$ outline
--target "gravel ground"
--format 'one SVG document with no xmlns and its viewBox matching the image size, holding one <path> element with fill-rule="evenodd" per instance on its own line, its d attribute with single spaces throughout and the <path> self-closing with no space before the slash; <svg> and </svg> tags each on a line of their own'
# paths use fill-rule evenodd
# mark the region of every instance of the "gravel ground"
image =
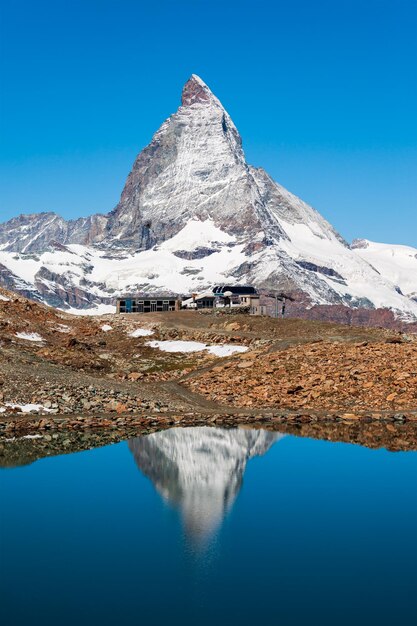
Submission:
<svg viewBox="0 0 417 626">
<path fill-rule="evenodd" d="M 40 405 L 40 411 L 51 418 L 68 415 L 113 415 L 116 419 L 121 415 L 195 412 L 200 415 L 236 411 L 242 408 L 273 406 L 279 409 L 337 409 L 339 404 L 347 412 L 346 395 L 343 385 L 330 378 L 335 363 L 347 358 L 351 370 L 372 368 L 376 349 L 386 371 L 390 362 L 397 360 L 402 350 L 408 350 L 397 381 L 401 392 L 390 387 L 380 408 L 395 408 L 399 399 L 410 398 L 410 402 L 398 405 L 403 410 L 416 409 L 413 395 L 406 385 L 414 385 L 415 339 L 382 329 L 355 328 L 328 323 L 292 319 L 276 320 L 239 315 L 201 314 L 189 311 L 140 315 L 111 315 L 92 317 L 72 316 L 0 290 L 9 300 L 0 300 L 0 422 L 22 411 L 10 405 Z M 159 341 L 174 340 L 196 341 L 211 345 L 233 344 L 248 347 L 248 353 L 220 358 L 205 351 L 193 353 L 167 353 L 146 345 L 150 339 Z M 333 380 L 332 405 L 310 402 L 318 388 L 330 385 L 329 380 Z M 364 388 L 371 408 L 382 397 L 377 384 Z M 146 336 L 131 336 L 141 328 L 151 332 Z M 299 370 L 284 367 L 286 363 L 299 363 Z M 397 393 L 394 405 L 386 398 L 392 393 Z M 285 379 L 285 393 L 276 383 Z M 316 376 L 322 377 L 318 385 L 313 383 Z M 385 343 L 399 340 L 401 344 Z M 359 350 L 361 343 L 368 347 Z"/>
</svg>

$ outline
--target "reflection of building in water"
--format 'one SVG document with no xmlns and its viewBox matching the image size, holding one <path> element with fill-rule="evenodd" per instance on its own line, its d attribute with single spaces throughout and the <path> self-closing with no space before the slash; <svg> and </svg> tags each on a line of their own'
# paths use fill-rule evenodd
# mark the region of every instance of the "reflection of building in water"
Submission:
<svg viewBox="0 0 417 626">
<path fill-rule="evenodd" d="M 224 429 L 208 427 L 195 427 L 191 428 L 177 428 L 130 440 L 129 445 L 139 469 L 152 480 L 157 490 L 166 501 L 181 509 L 187 534 L 195 541 L 202 542 L 213 534 L 221 523 L 224 516 L 233 504 L 240 488 L 247 461 L 254 456 L 265 454 L 274 442 L 280 439 L 283 435 L 262 430 Z"/>
</svg>

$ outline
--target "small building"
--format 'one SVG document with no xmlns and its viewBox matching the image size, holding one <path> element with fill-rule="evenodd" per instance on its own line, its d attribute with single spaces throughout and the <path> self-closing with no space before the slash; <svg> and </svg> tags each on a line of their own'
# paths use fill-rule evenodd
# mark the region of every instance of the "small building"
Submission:
<svg viewBox="0 0 417 626">
<path fill-rule="evenodd" d="M 267 315 L 267 307 L 265 304 L 261 304 L 261 296 L 258 294 L 252 295 L 241 296 L 241 300 L 242 306 L 249 307 L 249 315 Z"/>
<path fill-rule="evenodd" d="M 216 285 L 213 289 L 213 293 L 216 298 L 216 302 L 217 306 L 240 307 L 250 307 L 250 298 L 257 296 L 257 292 L 255 287 L 246 285 Z"/>
<path fill-rule="evenodd" d="M 286 300 L 293 301 L 293 297 L 288 294 L 276 292 L 278 293 L 262 293 L 249 297 L 250 302 L 249 307 L 250 315 L 267 315 L 265 316 L 276 318 L 285 316 Z"/>
<path fill-rule="evenodd" d="M 243 285 L 217 285 L 211 290 L 199 293 L 194 293 L 189 297 L 182 301 L 182 308 L 201 309 L 208 309 L 228 307 L 234 307 L 249 308 L 251 298 L 257 297 L 257 293 L 255 287 Z"/>
<path fill-rule="evenodd" d="M 293 297 L 288 294 L 281 292 L 268 292 L 263 288 L 258 292 L 255 287 L 248 285 L 215 285 L 211 291 L 209 290 L 199 293 L 194 293 L 182 301 L 182 308 L 200 309 L 231 308 L 238 309 L 237 312 L 248 313 L 255 316 L 266 316 L 276 318 L 285 316 L 286 301 L 293 301 Z"/>
<path fill-rule="evenodd" d="M 126 296 L 117 298 L 116 307 L 116 313 L 145 313 L 171 311 L 178 311 L 181 306 L 181 301 L 171 296 L 165 296 L 152 295 L 148 296 Z"/>
</svg>

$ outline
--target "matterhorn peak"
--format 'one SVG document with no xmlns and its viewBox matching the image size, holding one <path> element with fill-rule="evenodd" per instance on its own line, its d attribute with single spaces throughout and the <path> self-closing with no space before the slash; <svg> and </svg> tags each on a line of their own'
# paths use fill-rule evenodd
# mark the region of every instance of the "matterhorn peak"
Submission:
<svg viewBox="0 0 417 626">
<path fill-rule="evenodd" d="M 199 76 L 193 73 L 185 84 L 182 93 L 182 106 L 189 106 L 197 103 L 201 104 L 213 102 L 213 101 L 218 102 L 209 88 Z"/>
<path fill-rule="evenodd" d="M 0 226 L 1 283 L 54 305 L 109 301 L 119 289 L 124 293 L 199 293 L 217 284 L 247 284 L 293 293 L 316 305 L 338 304 L 351 307 L 390 308 L 407 319 L 417 320 L 415 269 L 413 263 L 416 250 L 408 249 L 393 255 L 391 248 L 355 242 L 350 246 L 318 212 L 278 184 L 262 169 L 252 167 L 246 162 L 239 133 L 223 105 L 199 76 L 192 74 L 183 87 L 181 107 L 163 122 L 148 145 L 138 154 L 127 180 L 117 207 L 107 215 L 96 215 L 67 222 L 53 213 L 15 218 Z M 51 242 L 77 247 L 68 249 L 72 254 L 50 246 Z M 34 264 L 32 253 L 45 256 Z M 75 264 L 73 273 L 68 268 L 68 263 Z M 16 263 L 16 252 L 22 255 Z M 103 250 L 110 255 L 107 262 Z"/>
</svg>

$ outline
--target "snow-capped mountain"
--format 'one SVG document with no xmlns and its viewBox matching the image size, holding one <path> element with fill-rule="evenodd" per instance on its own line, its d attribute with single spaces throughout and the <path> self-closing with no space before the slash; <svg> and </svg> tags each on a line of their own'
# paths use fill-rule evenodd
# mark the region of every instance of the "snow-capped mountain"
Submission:
<svg viewBox="0 0 417 626">
<path fill-rule="evenodd" d="M 351 247 L 360 256 L 374 267 L 379 273 L 393 282 L 401 291 L 406 296 L 417 301 L 417 249 L 409 246 L 377 243 L 362 239 L 353 241 Z"/>
<path fill-rule="evenodd" d="M 239 492 L 247 462 L 255 456 L 262 456 L 284 435 L 267 431 L 239 429 L 225 429 L 206 427 L 195 427 L 173 429 L 130 440 L 129 447 L 139 468 L 153 483 L 156 489 L 166 502 L 180 509 L 188 536 L 196 543 L 204 542 L 213 535 L 232 506 Z"/>
<path fill-rule="evenodd" d="M 57 306 L 87 307 L 97 303 L 110 303 L 113 296 L 127 292 L 167 292 L 184 294 L 201 291 L 215 283 L 246 283 L 292 292 L 312 304 L 342 304 L 353 307 L 390 308 L 406 319 L 417 319 L 417 303 L 406 295 L 417 291 L 416 281 L 404 292 L 394 280 L 395 272 L 381 270 L 362 253 L 363 249 L 351 248 L 319 213 L 272 180 L 264 170 L 246 164 L 239 133 L 225 109 L 201 79 L 194 75 L 185 83 L 180 109 L 165 121 L 147 146 L 139 154 L 128 177 L 119 203 L 111 213 L 66 221 L 52 213 L 20 216 L 0 225 L 0 283 Z"/>
</svg>

